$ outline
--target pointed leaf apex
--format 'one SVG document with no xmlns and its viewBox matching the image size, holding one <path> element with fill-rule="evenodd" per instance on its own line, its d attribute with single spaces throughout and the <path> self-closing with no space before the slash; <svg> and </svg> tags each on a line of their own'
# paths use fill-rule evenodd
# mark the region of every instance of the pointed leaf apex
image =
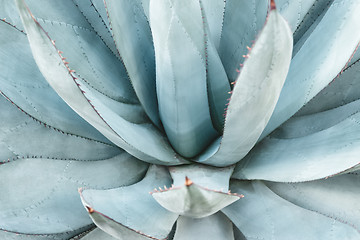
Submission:
<svg viewBox="0 0 360 240">
<path fill-rule="evenodd" d="M 270 3 L 270 10 L 275 10 L 276 9 L 276 5 L 274 0 L 271 0 Z"/>
<path fill-rule="evenodd" d="M 193 183 L 186 175 L 185 180 L 185 185 L 188 186 L 192 185 Z"/>
<path fill-rule="evenodd" d="M 88 206 L 86 206 L 86 208 L 90 215 L 91 214 L 94 212 L 94 209 Z"/>
</svg>

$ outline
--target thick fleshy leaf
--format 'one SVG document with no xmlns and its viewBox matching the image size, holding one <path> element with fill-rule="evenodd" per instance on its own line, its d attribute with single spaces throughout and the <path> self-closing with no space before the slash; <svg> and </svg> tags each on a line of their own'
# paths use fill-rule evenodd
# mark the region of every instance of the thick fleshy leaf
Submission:
<svg viewBox="0 0 360 240">
<path fill-rule="evenodd" d="M 144 239 L 148 237 L 152 237 L 158 239 L 165 239 L 169 234 L 173 225 L 178 217 L 178 214 L 171 213 L 163 208 L 153 199 L 149 193 L 154 187 L 167 185 L 171 185 L 171 179 L 166 169 L 160 166 L 152 165 L 149 169 L 147 174 L 143 180 L 136 184 L 127 187 L 105 190 L 86 190 L 80 193 L 84 205 L 87 209 L 90 215 L 97 226 L 106 232 L 120 239 Z"/>
<path fill-rule="evenodd" d="M 3 113 L 0 119 L 0 163 L 13 160 L 18 158 L 31 157 L 35 158 L 39 157 L 55 159 L 93 160 L 105 159 L 120 154 L 121 150 L 115 146 L 104 143 L 91 139 L 64 132 L 63 131 L 48 125 L 42 122 L 28 114 L 19 110 L 16 105 L 5 99 L 4 97 L 0 96 L 0 108 Z"/>
<path fill-rule="evenodd" d="M 63 52 L 62 55 L 66 60 L 70 68 L 76 70 L 78 77 L 85 80 L 85 84 L 108 98 L 124 103 L 138 103 L 137 99 L 126 72 L 126 70 L 121 62 L 112 52 L 90 24 L 73 1 L 68 0 L 57 2 L 45 1 L 41 0 L 37 1 L 32 0 L 28 5 L 37 21 L 41 23 L 41 27 L 45 30 L 52 40 L 56 41 L 56 46 Z M 48 11 L 53 12 L 50 16 Z M 70 12 L 71 14 L 64 12 Z"/>
<path fill-rule="evenodd" d="M 189 178 L 197 184 L 205 187 L 209 189 L 222 191 L 227 192 L 229 188 L 229 181 L 234 169 L 234 165 L 227 167 L 221 168 L 198 164 L 189 164 L 191 165 L 186 165 L 173 167 L 169 167 L 169 171 L 173 180 L 173 186 L 182 186 L 184 183 L 184 179 Z"/>
<path fill-rule="evenodd" d="M 343 1 L 339 0 L 335 0 L 320 22 L 299 51 L 292 60 L 288 75 L 273 114 L 267 126 L 262 134 L 261 139 L 271 132 L 281 124 L 287 120 L 337 76 L 338 73 L 344 68 L 360 41 L 360 33 L 356 30 L 360 28 L 360 16 L 358 13 L 360 10 L 360 2 L 355 0 Z"/>
<path fill-rule="evenodd" d="M 360 106 L 360 100 L 356 100 L 348 104 L 329 110 L 307 115 L 299 116 L 294 116 L 287 121 L 274 131 L 271 135 L 271 137 L 283 139 L 296 138 L 306 136 L 326 129 L 340 123 L 351 116 L 359 112 Z"/>
<path fill-rule="evenodd" d="M 17 232 L 13 232 L 1 229 L 0 230 L 0 239 L 7 240 L 50 240 L 48 239 L 55 240 L 69 240 L 69 238 L 76 236 L 80 233 L 92 227 L 93 226 L 86 226 L 86 227 L 66 232 L 62 233 L 46 234 L 29 234 Z"/>
<path fill-rule="evenodd" d="M 98 228 L 96 228 L 91 231 L 87 233 L 83 236 L 81 236 L 80 240 L 113 240 L 117 239 L 110 235 Z M 73 240 L 78 240 L 76 239 L 70 239 Z"/>
<path fill-rule="evenodd" d="M 357 172 L 353 173 L 337 176 L 324 180 L 313 181 L 304 183 L 278 183 L 270 182 L 265 184 L 278 195 L 287 200 L 303 208 L 328 216 L 337 220 L 348 224 L 359 230 L 360 228 L 360 217 L 359 219 L 360 205 L 359 201 L 360 191 L 359 185 L 360 183 L 360 176 Z"/>
<path fill-rule="evenodd" d="M 335 219 L 297 206 L 283 199 L 267 188 L 265 184 L 259 181 L 235 181 L 231 186 L 232 191 L 242 191 L 246 197 L 241 201 L 237 202 L 222 210 L 225 214 L 241 231 L 247 239 L 293 239 L 295 235 L 301 239 L 337 239 L 341 238 L 348 239 L 359 239 L 360 233 L 352 226 Z"/>
<path fill-rule="evenodd" d="M 209 104 L 207 92 L 206 53 L 205 55 L 204 26 L 200 3 L 196 1 L 185 2 L 177 0 L 175 1 L 150 1 L 150 21 L 154 40 L 156 63 L 156 71 L 157 79 L 156 83 L 160 115 L 166 133 L 174 149 L 182 155 L 189 158 L 199 154 L 206 146 L 210 144 L 217 134 L 212 123 L 209 108 Z"/>
<path fill-rule="evenodd" d="M 285 0 L 277 0 L 276 3 L 278 7 L 280 12 L 283 16 L 288 22 L 292 31 L 295 35 L 294 42 L 298 42 L 298 38 L 295 36 L 302 36 L 315 20 L 323 11 L 325 11 L 328 6 L 333 0 L 325 0 L 320 1 L 316 0 L 295 0 L 291 1 Z"/>
<path fill-rule="evenodd" d="M 360 59 L 355 59 L 355 61 L 348 67 L 332 82 L 303 107 L 296 115 L 297 116 L 310 114 L 327 110 L 332 109 L 356 100 L 360 99 L 360 93 L 358 89 L 360 88 Z M 359 50 L 356 52 L 360 52 Z"/>
<path fill-rule="evenodd" d="M 112 33 L 110 32 L 110 28 L 107 17 L 104 3 L 101 4 L 100 1 L 88 0 L 82 1 L 84 0 L 74 0 L 74 2 L 84 16 L 92 27 L 96 32 L 109 49 L 111 50 L 113 54 L 119 57 L 119 54 L 115 45 L 115 43 L 112 37 Z"/>
<path fill-rule="evenodd" d="M 255 144 L 266 125 L 276 104 L 288 70 L 291 59 L 292 43 L 292 39 L 291 32 L 286 22 L 276 10 L 272 10 L 265 26 L 244 64 L 244 66 L 236 82 L 227 111 L 225 122 L 224 132 L 219 149 L 213 156 L 205 160 L 204 163 L 219 166 L 224 166 L 232 164 L 243 158 Z"/>
<path fill-rule="evenodd" d="M 0 173 L 1 179 L 0 190 L 1 194 L 0 201 L 0 229 L 27 234 L 53 234 L 69 232 L 82 228 L 91 224 L 91 220 L 83 209 L 77 191 L 78 187 L 88 187 L 98 189 L 106 189 L 135 183 L 143 176 L 147 168 L 147 164 L 138 161 L 127 153 L 123 153 L 110 159 L 95 161 L 53 160 L 41 158 L 28 158 L 16 160 L 12 162 L 6 163 L 0 165 Z"/>
<path fill-rule="evenodd" d="M 226 216 L 223 213 L 220 212 L 204 218 L 192 218 L 180 216 L 177 222 L 177 226 L 174 238 L 174 240 L 209 240 L 207 239 L 216 240 L 234 240 L 234 236 L 232 224 Z"/>
<path fill-rule="evenodd" d="M 159 192 L 156 188 L 152 195 L 155 199 L 161 206 L 170 211 L 183 216 L 194 218 L 201 218 L 209 216 L 217 212 L 223 208 L 236 201 L 243 197 L 243 195 L 235 194 L 228 192 L 217 191 L 205 188 L 192 182 L 193 181 L 186 177 L 184 186 L 177 186 L 167 189 L 163 190 L 161 188 Z"/>
<path fill-rule="evenodd" d="M 337 117 L 333 115 L 332 120 L 327 113 L 319 114 L 312 118 L 312 122 L 321 121 L 324 115 L 329 118 L 324 123 L 329 125 L 327 129 L 318 128 L 318 132 L 307 134 L 302 133 L 306 136 L 294 138 L 284 139 L 273 137 L 268 137 L 258 144 L 237 166 L 232 177 L 240 179 L 260 179 L 273 181 L 290 182 L 308 181 L 327 177 L 352 168 L 360 163 L 359 157 L 360 151 L 360 113 L 358 113 L 359 101 L 357 104 L 356 109 L 352 108 L 354 113 L 348 112 L 349 116 L 344 120 L 340 122 L 336 121 L 330 122 Z M 287 135 L 295 135 L 301 133 L 301 129 L 293 128 L 285 128 L 289 132 L 294 131 L 296 134 L 287 133 Z M 342 111 L 336 109 L 330 110 L 332 114 L 341 113 Z M 311 122 L 306 123 L 311 126 Z M 332 127 L 331 123 L 336 123 Z M 346 114 L 345 110 L 342 114 Z"/>
<path fill-rule="evenodd" d="M 41 27 L 39 23 L 35 20 L 22 1 L 18 0 L 17 2 L 24 25 L 27 30 L 29 40 L 36 61 L 45 78 L 57 92 L 76 112 L 90 123 L 102 133 L 111 141 L 140 159 L 151 162 L 166 164 L 178 164 L 185 161 L 178 158 L 163 135 L 151 124 L 135 124 L 130 122 L 118 115 L 111 109 L 99 100 L 91 89 L 85 85 L 81 85 L 82 81 L 67 64 L 53 42 Z"/>
<path fill-rule="evenodd" d="M 156 83 L 154 50 L 150 27 L 142 5 L 141 0 L 126 0 L 124 1 L 110 0 L 105 1 L 107 11 L 109 16 L 109 21 L 112 28 L 113 37 L 126 68 L 135 91 L 146 113 L 156 126 L 160 126 L 160 122 L 157 98 L 156 93 Z"/>
<path fill-rule="evenodd" d="M 0 30 L 3 35 L 0 39 L 0 53 L 1 59 L 4 59 L 0 73 L 0 93 L 5 96 L 23 111 L 47 125 L 53 126 L 62 131 L 67 133 L 100 141 L 110 143 L 110 142 L 84 120 L 80 117 L 69 107 L 63 101 L 48 84 L 39 71 L 32 56 L 28 41 L 25 34 L 7 22 L 0 21 Z M 18 59 L 22 59 L 20 68 Z"/>
<path fill-rule="evenodd" d="M 256 0 L 252 1 L 246 0 L 227 0 L 225 3 L 225 10 L 219 49 L 219 53 L 227 74 L 229 81 L 234 82 L 239 74 L 235 71 L 244 60 L 243 55 L 246 55 L 248 51 L 246 47 L 251 46 L 257 35 L 260 30 L 264 25 L 268 9 L 268 0 Z"/>
</svg>

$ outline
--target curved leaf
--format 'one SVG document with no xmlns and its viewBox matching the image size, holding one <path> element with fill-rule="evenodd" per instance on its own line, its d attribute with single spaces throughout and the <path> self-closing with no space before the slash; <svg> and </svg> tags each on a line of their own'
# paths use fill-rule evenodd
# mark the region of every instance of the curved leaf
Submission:
<svg viewBox="0 0 360 240">
<path fill-rule="evenodd" d="M 164 192 L 161 188 L 159 192 L 156 188 L 152 195 L 159 204 L 166 209 L 177 214 L 188 217 L 195 218 L 201 218 L 209 216 L 213 214 L 232 203 L 238 200 L 243 197 L 243 195 L 235 194 L 228 192 L 216 191 L 202 187 L 198 185 L 193 183 L 189 178 L 186 178 L 185 185 L 178 187 L 165 188 Z"/>
<path fill-rule="evenodd" d="M 79 239 L 86 240 L 113 240 L 117 239 L 115 238 L 98 228 L 96 228 L 94 229 Z M 74 240 L 76 240 L 75 238 Z"/>
<path fill-rule="evenodd" d="M 229 188 L 229 181 L 234 169 L 234 165 L 227 167 L 223 168 L 213 167 L 205 165 L 195 164 L 191 164 L 187 165 L 173 167 L 169 167 L 169 171 L 173 180 L 173 186 L 182 186 L 186 177 L 187 177 L 198 184 L 205 187 L 209 189 L 222 191 L 226 192 Z"/>
<path fill-rule="evenodd" d="M 318 112 L 324 111 L 344 105 L 353 101 L 360 99 L 360 94 L 358 90 L 360 86 L 360 59 L 355 57 L 355 61 L 340 74 L 337 78 L 321 91 L 302 108 L 296 115 L 297 116 L 306 115 Z"/>
<path fill-rule="evenodd" d="M 218 151 L 211 157 L 202 162 L 218 166 L 224 166 L 232 164 L 243 158 L 255 144 L 266 125 L 270 117 L 275 106 L 285 79 L 291 59 L 292 43 L 291 33 L 286 22 L 276 10 L 270 12 L 268 20 L 264 28 L 250 53 L 236 82 L 229 104 L 225 121 L 224 133 Z"/>
<path fill-rule="evenodd" d="M 45 158 L 26 158 L 3 164 L 0 165 L 0 174 L 1 178 L 0 191 L 2 193 L 0 199 L 0 229 L 27 234 L 53 234 L 70 232 L 92 224 L 86 213 L 82 208 L 80 199 L 77 191 L 78 187 L 90 187 L 100 189 L 105 189 L 122 185 L 132 184 L 140 179 L 144 174 L 147 168 L 147 164 L 141 162 L 130 156 L 126 152 L 113 158 L 100 161 L 82 161 L 43 159 Z"/>
<path fill-rule="evenodd" d="M 243 56 L 248 53 L 246 46 L 251 46 L 257 35 L 264 25 L 268 9 L 268 0 L 255 0 L 251 1 L 247 0 L 227 0 L 225 3 L 224 17 L 220 42 L 219 54 L 225 68 L 229 81 L 234 82 L 237 78 L 239 74 L 235 71 L 244 60 Z"/>
<path fill-rule="evenodd" d="M 0 30 L 3 34 L 0 40 L 0 57 L 5 60 L 2 63 L 2 71 L 0 71 L 0 93 L 12 102 L 17 107 L 34 118 L 47 125 L 53 126 L 64 132 L 92 139 L 103 142 L 111 143 L 89 124 L 79 116 L 69 107 L 63 101 L 48 84 L 39 71 L 32 56 L 28 41 L 25 34 L 16 28 L 6 22 L 0 21 Z M 21 59 L 21 67 L 19 67 L 19 59 Z"/>
<path fill-rule="evenodd" d="M 192 218 L 180 216 L 177 222 L 177 226 L 174 238 L 174 240 L 209 240 L 207 239 L 216 240 L 234 240 L 234 235 L 233 231 L 232 224 L 226 216 L 223 213 L 219 212 L 204 218 Z"/>
<path fill-rule="evenodd" d="M 167 135 L 172 145 L 182 156 L 190 158 L 198 154 L 216 137 L 217 133 L 213 127 L 209 110 L 209 105 L 207 93 L 205 44 L 204 40 L 205 36 L 200 3 L 195 1 L 185 2 L 177 0 L 175 1 L 150 1 L 150 22 L 154 40 L 156 64 L 157 88 L 160 116 Z M 183 66 L 189 66 L 186 70 Z"/>
<path fill-rule="evenodd" d="M 106 0 L 105 2 L 114 39 L 127 71 L 135 91 L 146 113 L 155 125 L 160 126 L 160 122 L 157 98 L 156 93 L 154 48 L 149 24 L 140 0 L 128 0 L 122 1 Z"/>
<path fill-rule="evenodd" d="M 148 192 L 157 186 L 170 185 L 171 179 L 166 169 L 158 166 L 152 165 L 149 169 L 147 174 L 143 180 L 136 184 L 121 188 L 105 190 L 87 190 L 80 192 L 81 198 L 91 217 L 97 226 L 106 232 L 120 239 L 134 239 L 144 239 L 147 237 L 161 239 L 166 238 L 169 234 L 173 225 L 179 216 L 164 209 L 153 199 Z"/>
<path fill-rule="evenodd" d="M 74 0 L 74 2 L 86 19 L 102 40 L 105 44 L 112 52 L 115 56 L 120 57 L 114 42 L 110 28 L 108 20 L 104 3 L 100 1 L 92 0 L 85 0 L 80 1 L 78 0 Z"/>
<path fill-rule="evenodd" d="M 354 173 L 337 176 L 324 180 L 313 181 L 304 183 L 276 183 L 270 182 L 265 184 L 278 195 L 292 203 L 309 210 L 317 212 L 353 226 L 355 228 L 360 232 L 360 221 L 359 217 L 360 208 L 360 204 L 358 200 L 360 195 L 360 191 L 359 187 L 360 181 L 360 174 L 355 172 Z"/>
<path fill-rule="evenodd" d="M 246 197 L 241 201 L 235 203 L 222 210 L 222 211 L 241 231 L 247 239 L 292 239 L 296 236 L 302 239 L 314 240 L 319 239 L 336 239 L 340 238 L 351 239 L 358 239 L 360 234 L 354 227 L 333 218 L 327 217 L 323 215 L 297 206 L 281 198 L 270 190 L 265 184 L 259 181 L 235 181 L 230 188 L 234 191 L 242 191 Z"/>
<path fill-rule="evenodd" d="M 320 22 L 299 51 L 294 57 L 291 63 L 288 75 L 277 104 L 269 122 L 260 138 L 261 140 L 280 125 L 287 120 L 336 77 L 336 76 L 346 65 L 350 57 L 356 49 L 357 46 L 360 41 L 360 32 L 356 31 L 360 26 L 360 16 L 358 13 L 360 10 L 360 2 L 351 0 L 347 1 L 335 0 Z"/>
<path fill-rule="evenodd" d="M 360 152 L 360 114 L 357 109 L 355 114 L 351 115 L 344 120 L 326 129 L 302 137 L 286 139 L 278 139 L 273 137 L 269 137 L 265 139 L 254 148 L 236 168 L 232 177 L 240 179 L 260 179 L 273 181 L 290 182 L 309 181 L 327 177 L 352 168 L 360 163 L 358 156 Z"/>
<path fill-rule="evenodd" d="M 177 157 L 164 136 L 151 124 L 144 124 L 140 125 L 131 123 L 119 116 L 97 99 L 93 92 L 85 85 L 81 85 L 81 80 L 67 64 L 62 57 L 61 52 L 55 47 L 54 43 L 44 31 L 25 6 L 22 0 L 18 0 L 17 2 L 21 17 L 23 18 L 24 25 L 27 30 L 30 43 L 36 61 L 40 69 L 47 80 L 62 98 L 81 116 L 94 126 L 110 140 L 138 158 L 146 161 L 165 164 L 177 164 L 186 162 Z"/>
</svg>

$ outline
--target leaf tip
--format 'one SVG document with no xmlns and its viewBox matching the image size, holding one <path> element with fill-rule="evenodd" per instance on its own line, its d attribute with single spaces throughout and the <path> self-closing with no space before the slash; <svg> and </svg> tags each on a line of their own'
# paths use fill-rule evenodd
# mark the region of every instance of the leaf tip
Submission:
<svg viewBox="0 0 360 240">
<path fill-rule="evenodd" d="M 185 180 L 185 186 L 189 186 L 193 184 L 193 183 L 186 175 Z"/>
</svg>

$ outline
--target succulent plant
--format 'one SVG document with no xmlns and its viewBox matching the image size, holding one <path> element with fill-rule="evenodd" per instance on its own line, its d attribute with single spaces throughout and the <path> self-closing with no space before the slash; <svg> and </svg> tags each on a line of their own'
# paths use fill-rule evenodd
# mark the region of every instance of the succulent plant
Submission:
<svg viewBox="0 0 360 240">
<path fill-rule="evenodd" d="M 360 2 L 356 0 L 276 0 L 230 0 L 25 0 L 0 0 L 0 53 L 1 59 L 0 96 L 0 239 L 173 239 L 177 240 L 206 239 L 360 239 L 359 173 L 360 137 L 360 53 L 357 49 L 360 41 Z"/>
</svg>

